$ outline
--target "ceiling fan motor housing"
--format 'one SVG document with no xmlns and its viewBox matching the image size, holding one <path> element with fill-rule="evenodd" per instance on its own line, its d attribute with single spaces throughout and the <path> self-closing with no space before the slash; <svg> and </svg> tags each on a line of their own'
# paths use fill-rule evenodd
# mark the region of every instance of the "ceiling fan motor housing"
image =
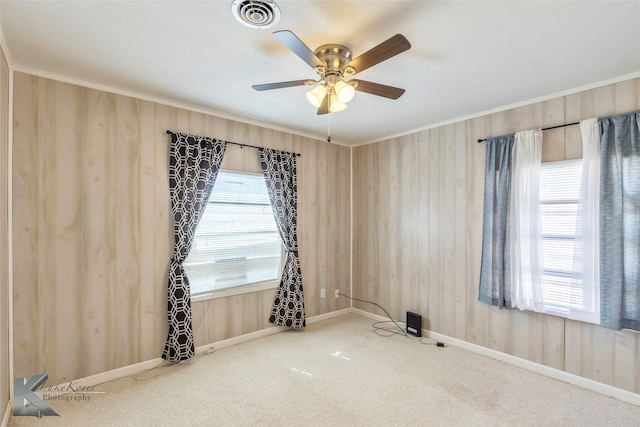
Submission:
<svg viewBox="0 0 640 427">
<path fill-rule="evenodd" d="M 327 44 L 319 47 L 314 51 L 315 55 L 324 63 L 326 64 L 326 68 L 316 67 L 316 71 L 320 74 L 323 80 L 329 79 L 330 80 L 342 78 L 345 75 L 349 75 L 354 74 L 354 70 L 350 67 L 345 68 L 345 65 L 352 60 L 352 53 L 350 49 L 344 45 L 334 44 Z"/>
</svg>

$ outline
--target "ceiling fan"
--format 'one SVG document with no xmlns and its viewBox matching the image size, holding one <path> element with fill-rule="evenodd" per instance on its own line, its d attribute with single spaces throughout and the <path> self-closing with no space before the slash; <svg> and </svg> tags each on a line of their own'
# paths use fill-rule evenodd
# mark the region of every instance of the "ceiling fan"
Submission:
<svg viewBox="0 0 640 427">
<path fill-rule="evenodd" d="M 403 35 L 397 34 L 354 59 L 350 49 L 346 46 L 338 44 L 325 44 L 313 51 L 302 42 L 292 31 L 283 30 L 272 33 L 276 38 L 315 70 L 319 76 L 318 80 L 307 79 L 265 84 L 252 85 L 253 89 L 260 91 L 306 85 L 318 85 L 307 93 L 307 98 L 311 104 L 318 108 L 317 115 L 340 111 L 346 108 L 346 103 L 352 99 L 356 91 L 363 92 L 392 99 L 397 99 L 406 91 L 403 89 L 367 81 L 355 79 L 345 81 L 343 77 L 350 77 L 392 57 L 410 48 L 411 44 Z"/>
</svg>

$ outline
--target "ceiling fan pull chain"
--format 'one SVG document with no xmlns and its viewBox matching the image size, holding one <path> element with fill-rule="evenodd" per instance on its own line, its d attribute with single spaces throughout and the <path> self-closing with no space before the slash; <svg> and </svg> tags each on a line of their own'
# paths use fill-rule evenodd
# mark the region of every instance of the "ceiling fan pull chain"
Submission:
<svg viewBox="0 0 640 427">
<path fill-rule="evenodd" d="M 332 114 L 330 113 L 328 114 L 327 115 L 327 125 L 328 123 L 327 132 L 328 136 L 327 137 L 327 143 L 331 143 L 331 116 Z"/>
</svg>

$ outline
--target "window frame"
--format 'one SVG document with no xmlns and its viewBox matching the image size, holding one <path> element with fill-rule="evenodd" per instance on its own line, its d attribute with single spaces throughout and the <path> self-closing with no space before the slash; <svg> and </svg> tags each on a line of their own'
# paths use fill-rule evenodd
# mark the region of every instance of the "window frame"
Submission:
<svg viewBox="0 0 640 427">
<path fill-rule="evenodd" d="M 281 241 L 280 250 L 280 258 L 278 270 L 279 274 L 276 278 L 262 281 L 246 283 L 217 289 L 211 289 L 195 294 L 191 293 L 190 287 L 190 298 L 192 302 L 196 302 L 245 294 L 258 292 L 275 289 L 279 287 L 285 262 L 286 252 L 283 244 Z M 229 173 L 243 175 L 259 176 L 264 179 L 262 173 L 244 171 L 227 169 L 220 169 L 218 173 Z M 273 210 L 269 202 L 269 207 Z M 208 206 L 209 200 L 206 201 Z M 212 191 L 211 196 L 214 190 Z M 195 243 L 195 235 L 194 240 Z"/>
</svg>

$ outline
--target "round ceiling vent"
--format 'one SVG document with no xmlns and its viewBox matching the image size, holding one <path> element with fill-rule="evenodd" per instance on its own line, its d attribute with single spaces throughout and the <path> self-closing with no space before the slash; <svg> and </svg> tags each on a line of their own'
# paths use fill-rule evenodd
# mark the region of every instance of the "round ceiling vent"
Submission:
<svg viewBox="0 0 640 427">
<path fill-rule="evenodd" d="M 268 0 L 234 0 L 232 6 L 232 11 L 235 18 L 243 24 L 252 28 L 261 29 L 271 28 L 276 25 L 280 18 L 280 11 L 275 2 Z"/>
</svg>

